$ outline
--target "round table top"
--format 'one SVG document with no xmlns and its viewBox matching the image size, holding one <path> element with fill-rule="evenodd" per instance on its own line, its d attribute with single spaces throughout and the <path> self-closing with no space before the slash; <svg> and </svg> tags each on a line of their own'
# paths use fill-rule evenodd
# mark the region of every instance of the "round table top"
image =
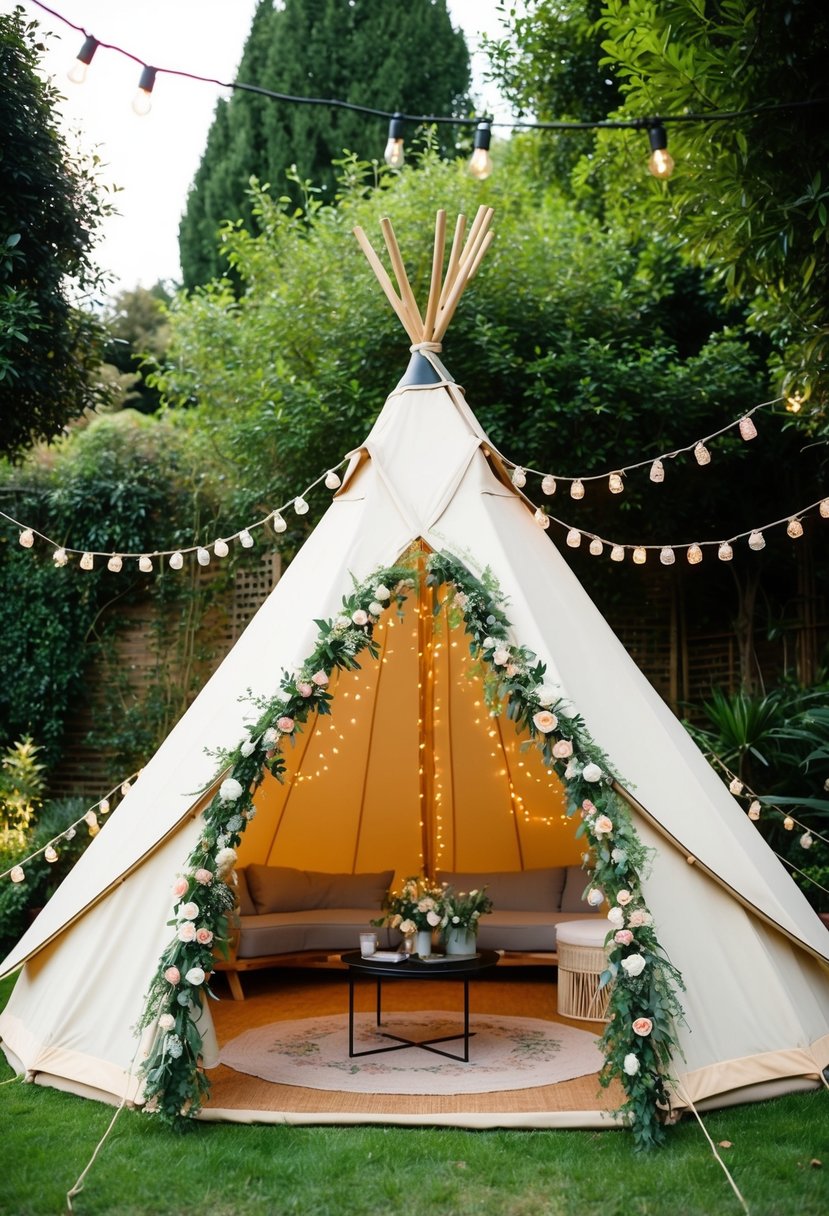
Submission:
<svg viewBox="0 0 829 1216">
<path fill-rule="evenodd" d="M 481 950 L 473 957 L 454 956 L 448 955 L 430 962 L 425 961 L 414 955 L 401 962 L 376 960 L 371 956 L 362 956 L 358 950 L 343 953 L 340 958 L 351 970 L 369 975 L 394 975 L 420 979 L 438 979 L 450 976 L 467 976 L 490 969 L 500 961 L 500 954 L 493 950 Z"/>
</svg>

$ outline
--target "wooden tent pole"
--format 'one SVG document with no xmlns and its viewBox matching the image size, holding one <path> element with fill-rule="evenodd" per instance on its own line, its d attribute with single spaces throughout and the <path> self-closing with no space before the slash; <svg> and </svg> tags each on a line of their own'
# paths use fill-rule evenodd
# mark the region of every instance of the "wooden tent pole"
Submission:
<svg viewBox="0 0 829 1216">
<path fill-rule="evenodd" d="M 416 342 L 422 341 L 423 321 L 411 288 L 391 221 L 387 216 L 379 222 L 399 287 L 401 300 L 411 320 L 413 329 L 417 336 L 412 340 Z M 412 329 L 407 330 L 411 336 Z"/>
<path fill-rule="evenodd" d="M 430 288 L 423 329 L 423 339 L 431 342 L 441 291 L 441 283 L 445 246 L 446 224 L 446 212 L 441 209 L 436 214 L 435 234 Z"/>
<path fill-rule="evenodd" d="M 394 311 L 413 343 L 419 340 L 418 336 L 412 332 L 408 313 L 401 300 L 397 295 L 386 271 L 368 240 L 363 229 L 357 225 L 353 232 L 376 276 Z"/>
<path fill-rule="evenodd" d="M 467 222 L 465 215 L 459 214 L 457 218 L 449 260 L 439 302 L 439 309 L 443 307 L 446 299 L 450 293 L 456 277 L 462 248 L 462 244 Z"/>
</svg>

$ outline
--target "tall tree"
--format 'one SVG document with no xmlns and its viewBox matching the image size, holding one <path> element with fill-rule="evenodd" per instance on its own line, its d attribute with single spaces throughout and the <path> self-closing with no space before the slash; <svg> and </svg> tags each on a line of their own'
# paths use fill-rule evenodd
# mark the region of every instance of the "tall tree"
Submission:
<svg viewBox="0 0 829 1216">
<path fill-rule="evenodd" d="M 452 115 L 466 113 L 470 75 L 468 50 L 462 33 L 452 27 L 445 0 L 289 0 L 276 10 L 271 0 L 262 0 L 256 11 L 238 71 L 238 80 L 297 97 L 334 98 L 373 108 L 423 114 Z M 300 187 L 285 176 L 295 166 L 298 178 L 309 181 L 329 202 L 334 197 L 336 176 L 332 163 L 349 150 L 368 160 L 383 151 L 388 121 L 338 108 L 281 102 L 241 90 L 218 106 L 180 227 L 180 250 L 185 287 L 197 286 L 226 271 L 228 264 L 218 248 L 217 235 L 223 221 L 242 219 L 249 227 L 253 221 L 252 203 L 248 195 L 251 176 L 271 182 L 277 193 L 290 195 L 296 204 L 302 203 Z M 452 147 L 452 128 L 439 130 L 439 139 Z"/>
<path fill-rule="evenodd" d="M 56 89 L 38 75 L 39 42 L 36 24 L 26 22 L 20 7 L 9 14 L 0 14 L 0 171 L 4 185 L 0 194 L 0 402 L 3 424 L 0 434 L 0 452 L 14 456 L 38 439 L 47 439 L 58 433 L 68 421 L 99 400 L 92 375 L 100 360 L 100 327 L 90 313 L 81 311 L 71 303 L 70 282 L 86 290 L 98 281 L 90 258 L 95 232 L 107 207 L 90 166 L 72 156 L 55 120 Z"/>
<path fill-rule="evenodd" d="M 570 43 L 593 65 L 585 72 L 582 119 L 604 118 L 608 112 L 593 86 L 598 72 L 609 78 L 622 101 L 609 112 L 620 118 L 748 110 L 743 119 L 669 124 L 668 131 L 677 169 L 667 185 L 653 181 L 642 169 L 648 152 L 642 132 L 598 132 L 575 174 L 581 186 L 598 186 L 614 223 L 640 225 L 645 222 L 680 238 L 689 254 L 719 275 L 727 291 L 750 304 L 752 324 L 773 338 L 778 368 L 788 391 L 810 387 L 818 405 L 827 396 L 825 365 L 829 344 L 829 182 L 825 68 L 829 47 L 829 10 L 823 0 L 527 0 L 513 25 L 514 47 L 500 46 L 495 66 L 518 100 L 549 117 L 561 117 L 571 104 L 573 79 L 565 56 L 549 56 L 546 49 Z"/>
</svg>

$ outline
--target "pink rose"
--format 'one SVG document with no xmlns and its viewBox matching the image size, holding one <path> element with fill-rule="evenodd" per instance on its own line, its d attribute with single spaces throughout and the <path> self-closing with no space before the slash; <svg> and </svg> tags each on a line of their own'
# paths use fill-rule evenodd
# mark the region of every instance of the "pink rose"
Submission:
<svg viewBox="0 0 829 1216">
<path fill-rule="evenodd" d="M 597 809 L 590 799 L 585 799 L 582 804 L 582 810 L 587 814 L 591 814 L 595 813 Z"/>
<path fill-rule="evenodd" d="M 184 921 L 179 927 L 177 933 L 178 940 L 184 943 L 188 943 L 193 942 L 196 938 L 196 927 L 192 921 Z"/>
<path fill-rule="evenodd" d="M 198 918 L 200 910 L 197 904 L 192 901 L 179 905 L 178 914 L 180 918 L 193 921 Z"/>
<path fill-rule="evenodd" d="M 200 868 L 195 871 L 194 876 L 193 876 L 196 882 L 202 885 L 208 885 L 212 882 L 213 876 L 212 872 L 209 870 L 204 868 Z"/>
<path fill-rule="evenodd" d="M 624 907 L 632 901 L 633 897 L 632 893 L 626 889 L 621 889 L 616 896 L 616 900 L 618 904 Z"/>
<path fill-rule="evenodd" d="M 510 653 L 508 649 L 500 647 L 494 651 L 493 658 L 493 663 L 500 665 L 504 665 L 509 662 L 510 657 Z"/>
<path fill-rule="evenodd" d="M 329 678 L 327 674 L 324 670 L 320 670 L 313 674 L 311 678 L 313 683 L 319 687 L 325 687 L 329 682 Z"/>
<path fill-rule="evenodd" d="M 207 946 L 212 944 L 214 933 L 205 927 L 199 927 L 196 932 L 195 939 L 200 945 Z"/>
<path fill-rule="evenodd" d="M 548 710 L 539 710 L 533 717 L 533 723 L 540 732 L 547 734 L 551 732 L 556 728 L 558 721 L 555 715 Z"/>
<path fill-rule="evenodd" d="M 312 684 L 306 681 L 299 681 L 296 686 L 300 695 L 304 697 L 310 697 L 315 689 Z"/>
<path fill-rule="evenodd" d="M 179 898 L 187 892 L 188 886 L 188 880 L 183 877 L 179 877 L 175 882 L 172 889 L 174 896 Z"/>
<path fill-rule="evenodd" d="M 628 922 L 630 926 L 634 928 L 646 925 L 648 922 L 647 914 L 641 909 L 634 909 L 630 914 Z"/>
<path fill-rule="evenodd" d="M 600 815 L 596 820 L 593 826 L 594 832 L 598 835 L 609 834 L 613 829 L 613 822 L 607 815 Z"/>
<path fill-rule="evenodd" d="M 628 946 L 634 941 L 634 934 L 628 929 L 619 929 L 614 936 L 614 941 L 616 944 Z"/>
<path fill-rule="evenodd" d="M 282 716 L 277 721 L 277 726 L 280 731 L 287 734 L 292 732 L 294 728 L 294 719 L 289 716 Z"/>
<path fill-rule="evenodd" d="M 571 757 L 574 749 L 571 741 L 562 739 L 557 741 L 554 745 L 552 751 L 553 756 L 558 759 L 563 759 Z"/>
<path fill-rule="evenodd" d="M 352 615 L 351 619 L 354 624 L 360 627 L 365 626 L 368 622 L 369 618 L 367 613 L 361 609 L 357 609 Z"/>
<path fill-rule="evenodd" d="M 644 1037 L 648 1036 L 651 1032 L 653 1028 L 652 1020 L 646 1017 L 639 1017 L 632 1024 L 633 1032 L 640 1036 Z"/>
<path fill-rule="evenodd" d="M 180 973 L 178 968 L 174 966 L 169 966 L 164 973 L 164 977 L 166 981 L 173 985 L 177 985 L 180 981 Z"/>
<path fill-rule="evenodd" d="M 508 663 L 505 670 L 507 675 L 511 677 L 515 676 L 518 672 L 518 668 L 516 664 L 512 663 Z"/>
</svg>

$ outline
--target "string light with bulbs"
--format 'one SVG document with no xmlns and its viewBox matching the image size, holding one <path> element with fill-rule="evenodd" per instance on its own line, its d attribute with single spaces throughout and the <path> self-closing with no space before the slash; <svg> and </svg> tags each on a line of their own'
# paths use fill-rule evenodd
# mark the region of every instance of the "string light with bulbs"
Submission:
<svg viewBox="0 0 829 1216">
<path fill-rule="evenodd" d="M 215 539 L 207 545 L 200 543 L 174 549 L 138 552 L 97 551 L 74 547 L 56 541 L 37 529 L 0 510 L 0 517 L 19 529 L 19 544 L 25 549 L 33 549 L 37 539 L 52 547 L 52 558 L 56 567 L 65 568 L 73 557 L 78 557 L 80 570 L 89 571 L 95 569 L 96 559 L 106 559 L 106 570 L 112 573 L 122 572 L 125 562 L 135 562 L 142 573 L 154 573 L 156 560 L 167 558 L 169 567 L 175 571 L 182 570 L 186 556 L 194 556 L 199 566 L 208 566 L 212 559 L 211 553 L 220 559 L 228 556 L 231 542 L 237 542 L 245 549 L 252 548 L 255 543 L 253 532 L 269 524 L 277 535 L 286 532 L 288 524 L 283 513 L 292 510 L 297 517 L 307 514 L 310 508 L 306 497 L 321 483 L 332 492 L 341 486 L 341 479 L 337 471 L 348 461 L 347 457 L 320 476 L 299 494 L 237 532 Z"/>
<path fill-rule="evenodd" d="M 748 442 L 757 437 L 758 432 L 753 417 L 757 411 L 774 406 L 788 399 L 783 396 L 759 403 L 719 429 L 701 438 L 666 452 L 598 473 L 567 476 L 556 473 L 549 473 L 516 464 L 499 454 L 512 471 L 512 482 L 519 489 L 524 488 L 528 475 L 541 478 L 541 490 L 548 498 L 556 494 L 559 483 L 568 484 L 570 497 L 579 502 L 586 495 L 586 483 L 606 480 L 611 494 L 621 494 L 624 489 L 624 475 L 650 465 L 649 479 L 657 485 L 665 481 L 665 463 L 687 453 L 692 453 L 698 467 L 703 467 L 711 463 L 711 452 L 708 446 L 712 441 L 736 428 L 742 440 Z"/>
<path fill-rule="evenodd" d="M 404 164 L 404 125 L 444 125 L 475 128 L 474 150 L 469 167 L 470 173 L 481 180 L 489 176 L 493 168 L 489 152 L 492 128 L 496 126 L 511 130 L 567 131 L 572 130 L 634 130 L 647 132 L 651 153 L 647 169 L 659 180 L 666 180 L 674 169 L 674 160 L 668 152 L 667 125 L 681 123 L 703 124 L 737 121 L 771 112 L 826 105 L 827 98 L 778 103 L 760 103 L 740 110 L 654 115 L 631 119 L 608 119 L 588 121 L 551 120 L 494 120 L 486 116 L 453 116 L 412 114 L 366 106 L 336 98 L 321 98 L 286 94 L 241 81 L 225 81 L 180 69 L 151 66 L 140 57 L 115 44 L 102 41 L 40 0 L 26 1 L 84 36 L 84 42 L 68 74 L 73 83 L 83 83 L 97 48 L 102 47 L 130 60 L 141 68 L 138 90 L 132 104 L 136 114 L 143 116 L 150 112 L 154 86 L 159 75 L 169 75 L 234 91 L 247 92 L 286 104 L 342 109 L 389 120 L 389 135 L 385 152 L 386 161 L 397 169 Z"/>
<path fill-rule="evenodd" d="M 829 497 L 824 497 L 799 509 L 795 513 L 770 522 L 752 527 L 725 540 L 709 540 L 696 542 L 632 544 L 610 540 L 551 515 L 543 507 L 536 507 L 534 517 L 536 524 L 543 529 L 548 529 L 551 523 L 555 523 L 566 532 L 566 544 L 569 548 L 578 549 L 586 538 L 589 542 L 588 550 L 591 556 L 601 557 L 608 548 L 610 560 L 619 563 L 624 562 L 629 552 L 635 565 L 645 565 L 649 553 L 658 553 L 660 565 L 667 567 L 675 565 L 678 553 L 685 553 L 689 565 L 702 564 L 705 548 L 716 548 L 718 560 L 725 562 L 733 560 L 735 542 L 745 540 L 751 550 L 757 552 L 766 547 L 765 533 L 785 525 L 788 537 L 795 540 L 805 535 L 801 519 L 816 509 L 821 518 L 829 520 Z"/>
<path fill-rule="evenodd" d="M 7 878 L 14 884 L 20 884 L 26 881 L 26 867 L 42 855 L 48 864 L 55 864 L 60 856 L 58 846 L 73 839 L 81 827 L 86 825 L 91 840 L 100 830 L 99 816 L 108 816 L 112 808 L 114 799 L 118 796 L 125 797 L 141 773 L 141 768 L 119 781 L 99 799 L 90 805 L 84 813 L 45 844 L 4 871 L 0 872 L 0 881 Z"/>
<path fill-rule="evenodd" d="M 719 769 L 727 780 L 728 789 L 732 796 L 746 800 L 748 804 L 746 812 L 747 818 L 756 824 L 760 820 L 763 810 L 774 812 L 781 821 L 785 831 L 792 832 L 797 828 L 803 831 L 798 844 L 805 851 L 812 847 L 816 839 L 829 846 L 829 838 L 814 828 L 800 821 L 768 798 L 760 796 L 732 771 L 716 753 L 709 751 L 704 753 L 709 762 Z M 805 871 L 801 870 L 785 857 L 775 851 L 775 855 L 786 865 L 797 872 L 818 889 L 829 895 L 829 890 Z M 824 783 L 824 790 L 829 792 L 829 778 Z"/>
</svg>

